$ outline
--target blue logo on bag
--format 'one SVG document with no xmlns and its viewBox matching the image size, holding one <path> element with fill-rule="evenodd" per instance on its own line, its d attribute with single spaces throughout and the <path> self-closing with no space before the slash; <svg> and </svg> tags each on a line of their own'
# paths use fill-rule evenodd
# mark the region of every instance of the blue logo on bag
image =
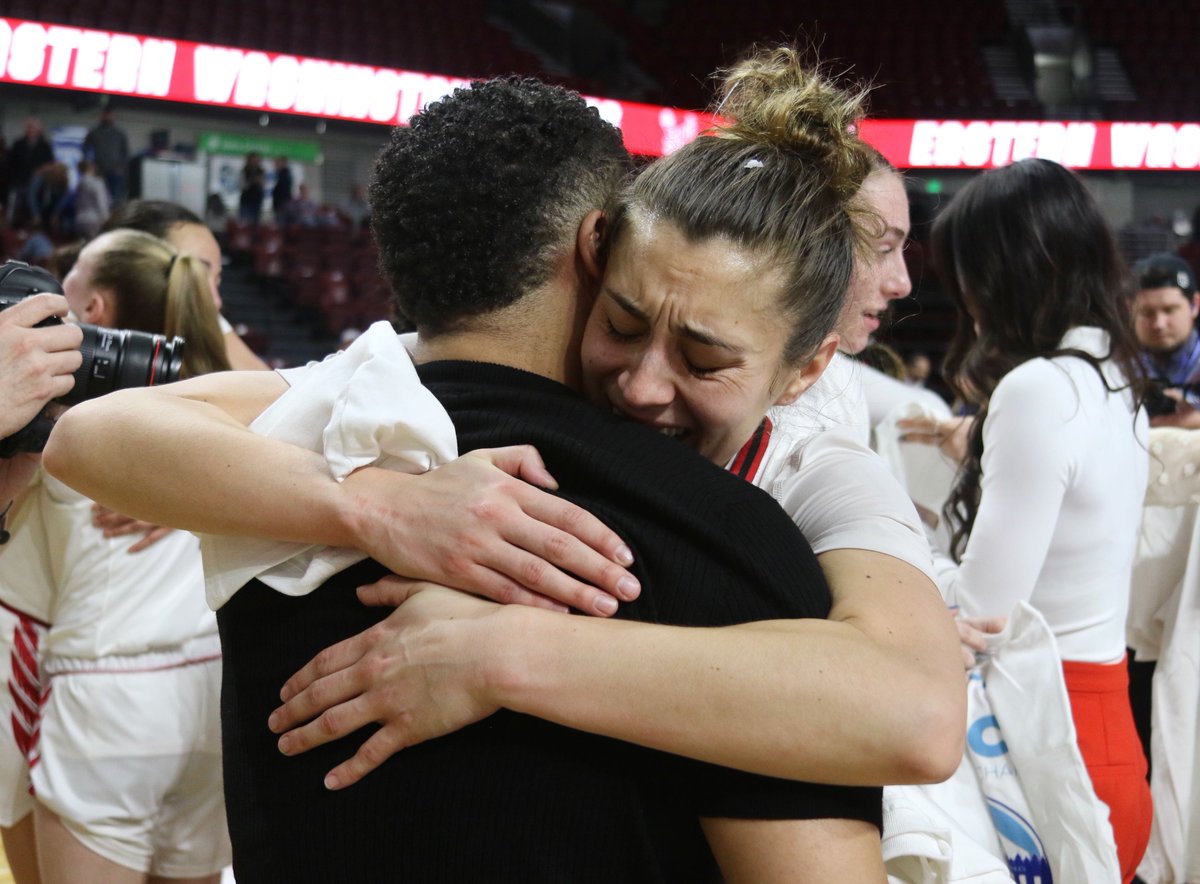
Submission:
<svg viewBox="0 0 1200 884">
<path fill-rule="evenodd" d="M 971 751 L 980 756 L 990 758 L 1005 755 L 1008 750 L 1006 744 L 1000 735 L 999 725 L 994 715 L 987 715 L 979 718 L 972 723 L 967 733 L 967 740 Z M 985 737 L 989 730 L 994 731 L 996 739 L 989 742 Z"/>
<path fill-rule="evenodd" d="M 987 801 L 989 812 L 1005 853 L 1010 871 L 1018 884 L 1052 884 L 1053 879 L 1044 847 L 1030 822 L 1012 808 L 988 796 Z"/>
</svg>

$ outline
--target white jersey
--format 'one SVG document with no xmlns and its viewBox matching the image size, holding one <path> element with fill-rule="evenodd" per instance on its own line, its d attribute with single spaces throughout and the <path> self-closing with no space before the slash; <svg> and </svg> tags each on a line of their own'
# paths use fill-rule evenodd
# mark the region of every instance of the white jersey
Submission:
<svg viewBox="0 0 1200 884">
<path fill-rule="evenodd" d="M 39 470 L 22 496 L 20 505 L 7 521 L 11 536 L 8 543 L 0 545 L 0 604 L 44 624 L 49 621 L 55 593 L 50 554 L 44 542 L 43 514 L 46 504 L 42 492 L 43 472 Z"/>
<path fill-rule="evenodd" d="M 959 568 L 947 562 L 938 579 L 945 597 L 969 616 L 1007 614 L 1019 600 L 1028 602 L 1042 614 L 1053 631 L 1064 660 L 1110 664 L 1124 656 L 1130 581 L 1148 474 L 1147 420 L 1143 411 L 1135 416 L 1129 391 L 1110 392 L 1094 368 L 1081 358 L 1064 357 L 1030 359 L 1004 376 L 993 393 L 985 422 L 980 506 Z M 1095 328 L 1075 328 L 1063 340 L 1061 347 L 1080 349 L 1102 358 L 1108 351 L 1107 335 Z M 1103 364 L 1109 387 L 1125 386 L 1112 362 Z"/>
<path fill-rule="evenodd" d="M 862 364 L 840 352 L 836 352 L 827 367 L 815 383 L 790 405 L 772 407 L 769 415 L 775 427 L 785 431 L 792 438 L 803 439 L 825 430 L 836 429 L 841 430 L 865 447 L 869 445 L 871 424 L 864 392 Z"/>
<path fill-rule="evenodd" d="M 131 655 L 179 648 L 198 637 L 216 634 L 215 616 L 206 606 L 198 540 L 193 534 L 175 530 L 142 552 L 127 553 L 140 536 L 107 538 L 92 523 L 92 501 L 47 474 L 42 481 L 44 536 L 45 549 L 52 550 L 51 571 L 57 595 L 49 617 L 51 628 L 44 647 L 45 655 L 89 659 L 118 655 Z"/>
<path fill-rule="evenodd" d="M 775 426 L 769 417 L 728 467 L 734 472 L 770 493 L 788 513 L 817 554 L 836 549 L 861 549 L 886 554 L 911 565 L 934 580 L 930 549 L 916 510 L 903 488 L 876 454 L 856 439 L 853 432 L 842 429 L 829 429 L 809 435 L 795 425 Z"/>
</svg>

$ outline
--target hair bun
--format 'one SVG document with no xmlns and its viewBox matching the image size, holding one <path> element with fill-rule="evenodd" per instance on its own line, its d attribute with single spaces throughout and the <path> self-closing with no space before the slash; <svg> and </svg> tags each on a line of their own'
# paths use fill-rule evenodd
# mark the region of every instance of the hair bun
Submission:
<svg viewBox="0 0 1200 884">
<path fill-rule="evenodd" d="M 726 121 L 716 128 L 716 136 L 760 143 L 772 149 L 792 152 L 823 166 L 831 185 L 845 198 L 857 191 L 870 169 L 869 155 L 857 134 L 869 89 L 863 87 L 843 88 L 822 72 L 819 66 L 805 66 L 800 51 L 790 45 L 756 49 L 732 67 L 717 73 L 722 79 L 714 112 Z"/>
</svg>

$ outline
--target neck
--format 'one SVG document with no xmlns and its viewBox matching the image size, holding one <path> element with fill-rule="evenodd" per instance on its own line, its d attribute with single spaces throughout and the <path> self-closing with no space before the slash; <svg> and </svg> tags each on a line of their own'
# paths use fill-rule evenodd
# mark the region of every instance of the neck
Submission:
<svg viewBox="0 0 1200 884">
<path fill-rule="evenodd" d="M 445 360 L 460 360 L 494 363 L 530 372 L 562 383 L 576 390 L 580 389 L 580 345 L 583 328 L 592 299 L 576 286 L 552 282 L 538 291 L 525 296 L 517 304 L 466 323 L 461 328 L 431 336 L 420 330 L 413 356 L 417 363 Z"/>
</svg>

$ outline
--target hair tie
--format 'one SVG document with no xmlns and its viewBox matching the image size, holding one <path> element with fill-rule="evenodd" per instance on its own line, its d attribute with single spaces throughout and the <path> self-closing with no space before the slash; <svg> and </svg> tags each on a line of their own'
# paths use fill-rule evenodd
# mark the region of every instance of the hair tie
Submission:
<svg viewBox="0 0 1200 884">
<path fill-rule="evenodd" d="M 169 278 L 177 260 L 179 256 L 177 252 L 171 256 L 170 260 L 166 269 L 166 276 Z"/>
</svg>

